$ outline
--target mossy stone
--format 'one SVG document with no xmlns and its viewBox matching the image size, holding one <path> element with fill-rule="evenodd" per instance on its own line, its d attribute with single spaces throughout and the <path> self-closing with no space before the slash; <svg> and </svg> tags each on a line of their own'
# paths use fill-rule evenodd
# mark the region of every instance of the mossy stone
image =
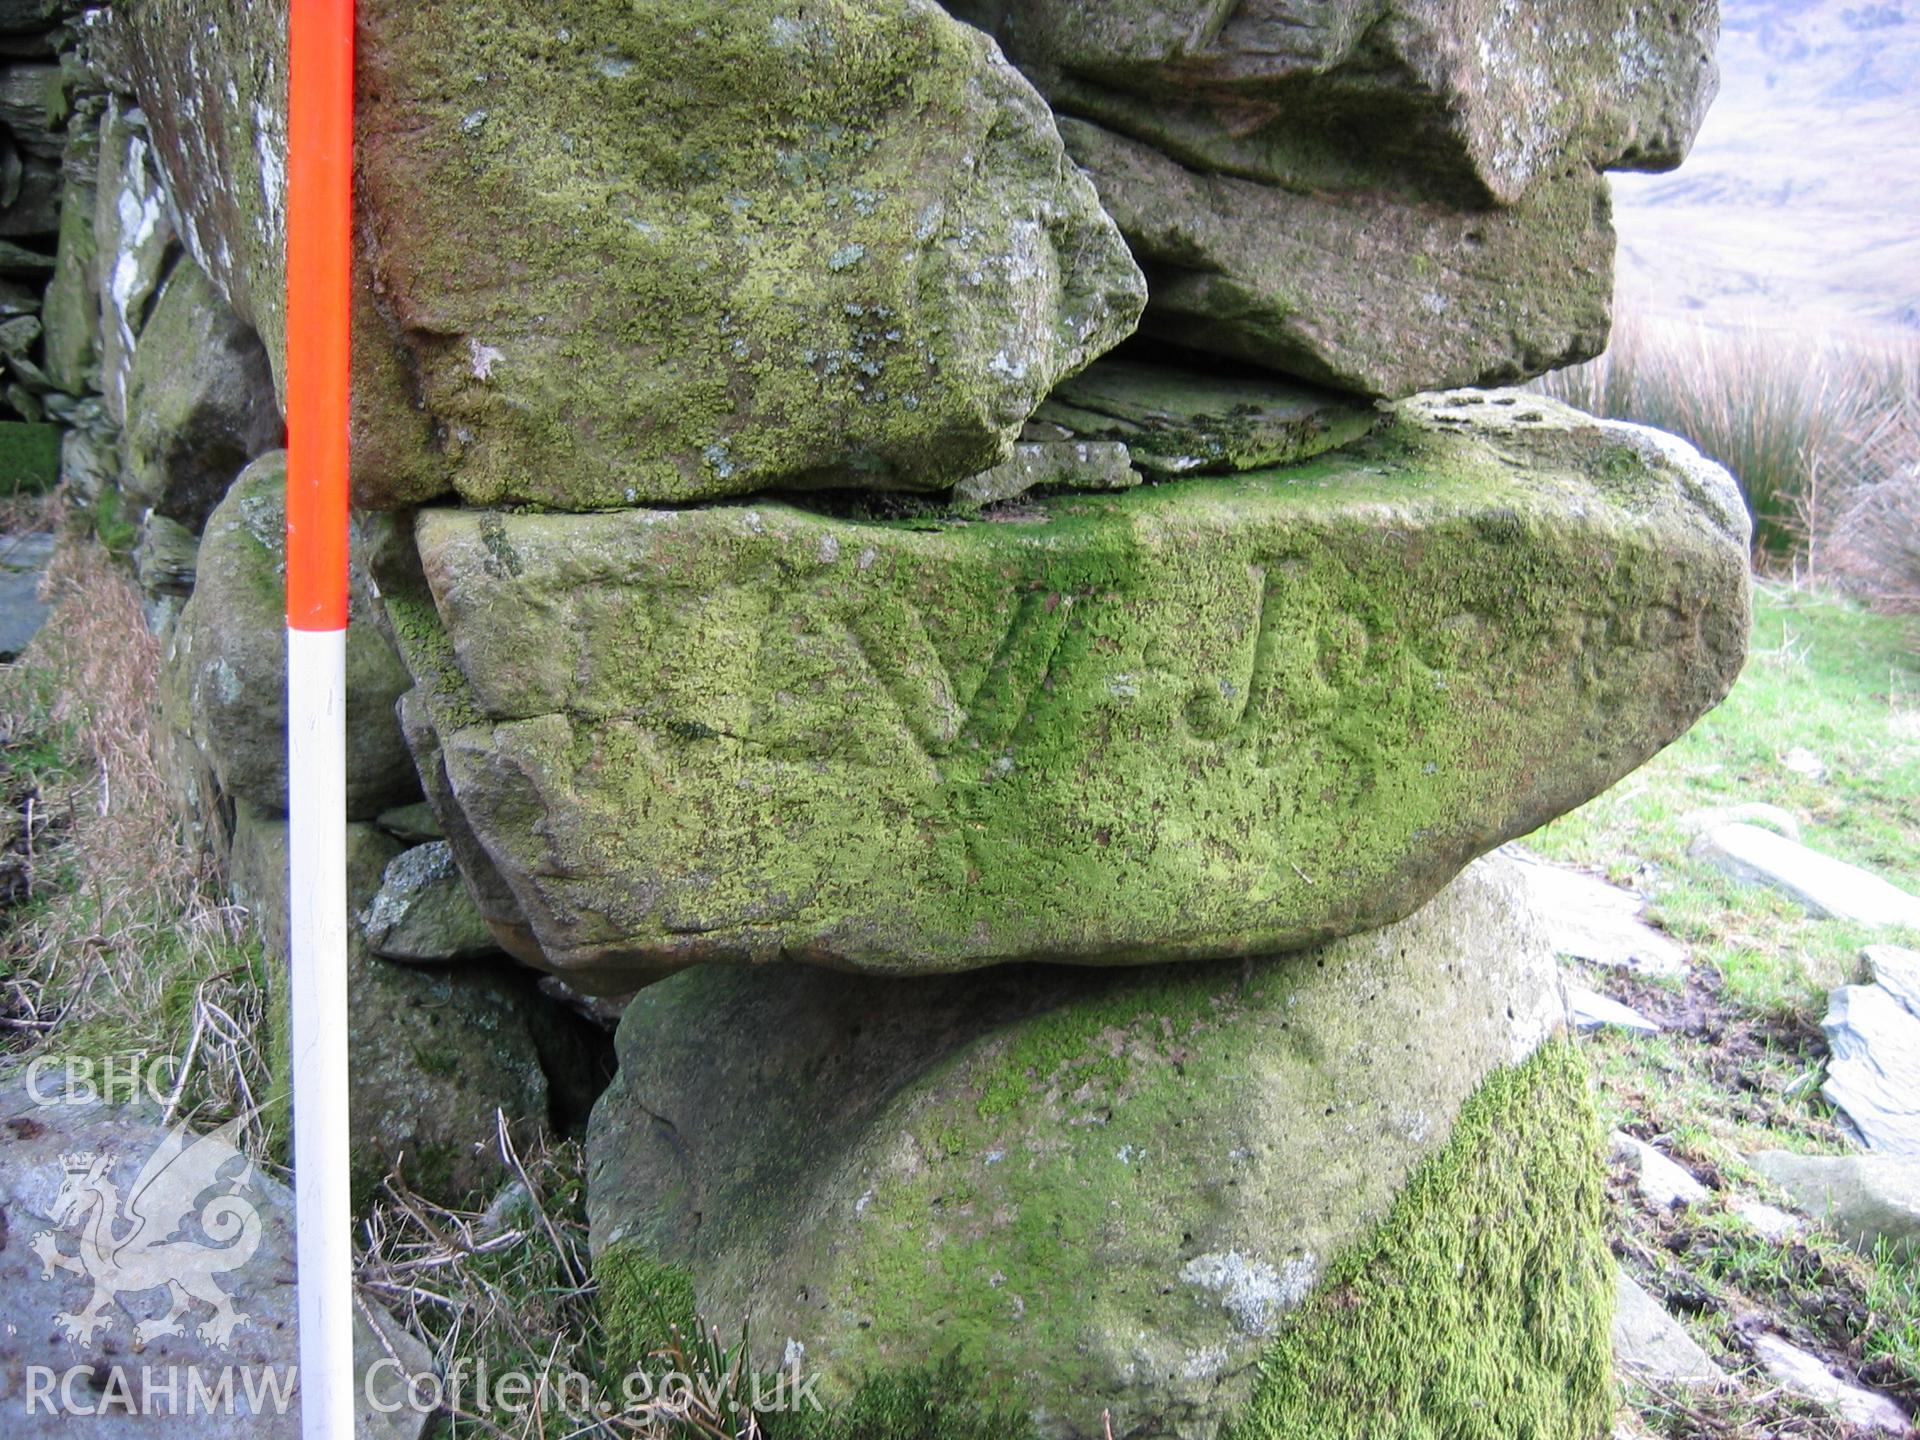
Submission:
<svg viewBox="0 0 1920 1440">
<path fill-rule="evenodd" d="M 1423 1374 L 1508 1379 L 1523 1365 L 1527 1405 L 1559 1386 L 1582 1412 L 1605 1399 L 1608 1274 L 1599 1233 L 1600 1151 L 1579 1062 L 1560 1041 L 1528 1060 L 1564 1017 L 1549 944 L 1507 862 L 1484 860 L 1405 922 L 1290 956 L 1111 973 L 1023 966 L 981 975 L 904 982 L 782 967 L 696 970 L 641 992 L 621 1021 L 619 1077 L 596 1108 L 589 1134 L 589 1215 L 612 1345 L 638 1356 L 690 1311 L 728 1326 L 747 1313 L 760 1369 L 798 1358 L 828 1400 L 846 1401 L 876 1377 L 952 1355 L 991 1400 L 1012 1400 L 1040 1436 L 1093 1440 L 1110 1413 L 1115 1437 L 1305 1436 L 1289 1386 L 1351 1402 L 1370 1364 L 1394 1381 Z M 1405 1281 L 1421 1352 L 1382 1362 L 1365 1255 Z M 1594 1440 L 1577 1429 L 1420 1429 L 1421 1406 L 1452 1404 L 1404 1383 L 1376 1398 L 1416 1422 L 1395 1434 L 1526 1434 Z M 1524 1413 L 1492 1392 L 1488 1424 Z"/>
<path fill-rule="evenodd" d="M 1133 469 L 1127 446 L 1113 441 L 1087 441 L 1065 438 L 1016 443 L 1011 458 L 1001 464 L 956 484 L 948 501 L 953 512 L 974 513 L 1045 487 L 1096 491 L 1129 489 L 1142 483 L 1142 476 Z"/>
<path fill-rule="evenodd" d="M 802 486 L 940 489 L 1002 461 L 1021 424 L 1054 383 L 1130 333 L 1145 302 L 1145 283 L 1086 179 L 1066 156 L 1047 106 L 990 41 L 926 0 L 827 0 L 797 12 L 775 0 L 556 0 L 478 8 L 462 0 L 370 0 L 359 7 L 358 194 L 368 259 L 356 406 L 357 500 L 398 507 L 453 488 L 470 501 L 592 509 Z M 183 237 L 279 357 L 284 119 L 284 1 L 153 0 L 113 19 L 185 219 Z"/>
<path fill-rule="evenodd" d="M 286 810 L 285 453 L 275 450 L 242 471 L 208 519 L 196 557 L 194 589 L 169 639 L 162 675 L 162 709 L 173 731 L 191 740 L 223 792 L 273 814 Z M 371 819 L 387 808 L 419 798 L 419 783 L 394 707 L 412 682 L 390 643 L 373 620 L 365 575 L 356 565 L 352 578 L 347 646 L 347 801 L 350 818 Z"/>
<path fill-rule="evenodd" d="M 1222 1440 L 1370 1440 L 1384 1433 L 1421 1440 L 1598 1440 L 1609 1433 L 1614 1409 L 1610 1347 L 1614 1290 L 1597 1122 L 1584 1063 L 1572 1041 L 1555 1041 L 1524 1065 L 1494 1074 L 1464 1106 L 1446 1148 L 1419 1166 L 1385 1222 L 1366 1243 L 1349 1252 L 1263 1356 L 1251 1403 Z"/>
<path fill-rule="evenodd" d="M 69 129 L 63 166 L 66 179 L 61 201 L 59 234 L 55 268 L 46 290 L 43 307 L 45 372 L 52 383 L 69 394 L 83 395 L 97 377 L 100 318 L 95 231 L 96 184 L 100 146 L 99 132 L 92 125 L 75 125 Z"/>
<path fill-rule="evenodd" d="M 1035 428 L 1057 428 L 1083 440 L 1125 442 L 1137 467 L 1164 477 L 1265 469 L 1305 460 L 1363 437 L 1381 420 L 1380 412 L 1347 396 L 1254 375 L 1215 373 L 1129 359 L 1105 359 L 1058 386 L 1037 414 Z"/>
<path fill-rule="evenodd" d="M 127 417 L 122 436 L 122 490 L 139 505 L 196 532 L 248 462 L 283 445 L 284 433 L 268 358 L 253 330 L 233 314 L 206 276 L 190 260 L 176 265 L 159 293 L 137 341 L 127 380 Z"/>
<path fill-rule="evenodd" d="M 1209 0 L 946 0 L 952 11 L 994 34 L 1062 116 L 1062 131 L 1153 282 L 1146 331 L 1338 388 L 1393 397 L 1451 385 L 1508 383 L 1595 355 L 1606 344 L 1613 252 L 1604 169 L 1670 169 L 1684 158 L 1716 89 L 1717 3 L 1661 4 L 1654 0 L 1565 0 L 1547 7 L 1499 0 L 1318 0 L 1312 5 L 1228 5 Z"/>
<path fill-rule="evenodd" d="M 396 964 L 370 954 L 357 927 L 349 926 L 348 949 L 350 1096 L 353 1188 L 357 1206 L 364 1206 L 401 1156 L 406 1180 L 420 1192 L 449 1205 L 482 1201 L 504 1182 L 506 1171 L 498 1150 L 496 1111 L 502 1112 L 519 1143 L 532 1143 L 549 1133 L 550 1088 L 534 1029 L 534 1012 L 549 1006 L 526 974 L 507 967 L 426 968 Z M 235 899 L 249 910 L 267 951 L 268 1031 L 262 1042 L 272 1064 L 269 1105 L 290 1099 L 289 1000 L 288 825 L 243 803 L 237 806 L 229 870 Z M 400 846 L 370 824 L 348 825 L 347 863 L 349 903 L 355 910 L 369 903 Z"/>
<path fill-rule="evenodd" d="M 1385 923 L 1412 911 L 1470 859 L 1601 792 L 1677 736 L 1725 693 L 1743 660 L 1748 625 L 1747 520 L 1729 476 L 1689 450 L 1527 396 L 1405 407 L 1368 440 L 1289 469 L 1037 499 L 989 522 L 849 520 L 778 503 L 582 516 L 425 509 L 415 523 L 426 593 L 387 592 L 387 606 L 448 777 L 442 817 L 468 827 L 549 965 L 579 987 L 617 993 L 689 963 L 797 961 L 900 974 L 958 970 L 1028 958 L 1105 965 L 1270 952 Z"/>
<path fill-rule="evenodd" d="M 1205 0 L 946 0 L 949 10 L 994 34 L 1058 109 L 1143 140 L 1195 169 L 1303 190 L 1382 189 L 1469 209 L 1516 203 L 1540 179 L 1580 164 L 1598 169 L 1670 170 L 1683 160 L 1717 89 L 1718 3 L 1667 5 L 1655 0 L 1560 0 L 1550 8 L 1519 8 L 1502 0 L 1320 0 L 1309 6 L 1224 5 Z"/>
<path fill-rule="evenodd" d="M 1411 204 L 1387 191 L 1305 191 L 1193 170 L 1139 141 L 1077 119 L 1061 119 L 1061 130 L 1075 159 L 1094 177 L 1106 205 L 1155 283 L 1142 330 L 1167 341 L 1252 362 L 1334 389 L 1390 398 L 1454 386 L 1507 384 L 1590 358 L 1605 348 L 1609 332 L 1615 241 L 1606 179 L 1583 165 L 1540 182 L 1513 206 L 1467 209 Z"/>
<path fill-rule="evenodd" d="M 405 850 L 388 864 L 377 893 L 358 919 L 370 949 L 383 958 L 418 963 L 443 963 L 496 957 L 499 948 L 471 899 L 455 865 L 449 845 L 443 840 L 434 840 Z"/>
</svg>

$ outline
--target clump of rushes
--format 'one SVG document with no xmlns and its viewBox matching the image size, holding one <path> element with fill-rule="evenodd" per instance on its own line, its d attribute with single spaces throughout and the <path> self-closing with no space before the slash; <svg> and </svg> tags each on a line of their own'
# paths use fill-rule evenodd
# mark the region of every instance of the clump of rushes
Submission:
<svg viewBox="0 0 1920 1440">
<path fill-rule="evenodd" d="M 1755 520 L 1756 559 L 1763 564 L 1848 580 L 1876 599 L 1920 607 L 1920 346 L 1920 342 L 1841 333 L 1811 337 L 1754 327 L 1728 329 L 1658 320 L 1628 312 L 1615 323 L 1612 345 L 1600 359 L 1543 377 L 1535 388 L 1596 415 L 1648 424 L 1685 437 L 1728 468 L 1739 481 Z"/>
</svg>

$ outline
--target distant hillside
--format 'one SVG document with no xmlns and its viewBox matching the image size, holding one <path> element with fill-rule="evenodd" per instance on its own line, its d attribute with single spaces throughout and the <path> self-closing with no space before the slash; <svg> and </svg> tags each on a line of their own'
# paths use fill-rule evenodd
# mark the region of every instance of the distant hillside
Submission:
<svg viewBox="0 0 1920 1440">
<path fill-rule="evenodd" d="M 1920 329 L 1920 0 L 1723 0 L 1722 89 L 1687 165 L 1671 176 L 1615 176 L 1616 212 L 1621 238 L 1620 297 L 1656 313 L 1694 313 L 1707 320 Z"/>
</svg>

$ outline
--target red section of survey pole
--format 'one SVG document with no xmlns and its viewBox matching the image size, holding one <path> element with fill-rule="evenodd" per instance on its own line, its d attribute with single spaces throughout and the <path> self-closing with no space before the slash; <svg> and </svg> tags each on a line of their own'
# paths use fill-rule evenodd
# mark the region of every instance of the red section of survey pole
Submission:
<svg viewBox="0 0 1920 1440">
<path fill-rule="evenodd" d="M 297 630 L 342 630 L 347 624 L 347 548 L 354 61 L 354 0 L 291 0 L 287 248 L 288 541 L 287 620 Z"/>
</svg>

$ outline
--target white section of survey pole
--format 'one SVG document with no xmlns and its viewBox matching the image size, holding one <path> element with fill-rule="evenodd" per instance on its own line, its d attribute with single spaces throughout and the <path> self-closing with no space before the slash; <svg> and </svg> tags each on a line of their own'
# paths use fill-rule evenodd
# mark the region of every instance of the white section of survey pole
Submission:
<svg viewBox="0 0 1920 1440">
<path fill-rule="evenodd" d="M 345 733 L 345 632 L 288 629 L 288 763 L 290 827 L 291 1030 L 300 1361 L 299 1392 L 304 1440 L 353 1440 L 357 1399 L 353 1362 L 353 1309 L 349 1159 Z"/>
</svg>

